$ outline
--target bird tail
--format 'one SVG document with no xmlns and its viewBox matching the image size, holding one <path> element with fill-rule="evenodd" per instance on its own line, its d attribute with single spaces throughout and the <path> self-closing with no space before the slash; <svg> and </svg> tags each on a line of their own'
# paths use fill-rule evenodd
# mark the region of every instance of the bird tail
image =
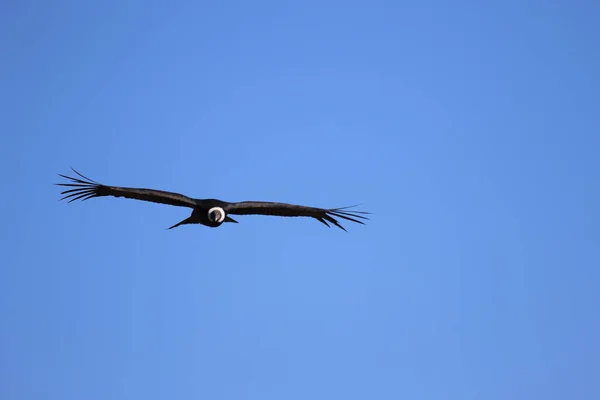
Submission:
<svg viewBox="0 0 600 400">
<path fill-rule="evenodd" d="M 172 226 L 167 229 L 168 230 L 175 228 L 181 225 L 194 223 L 192 218 L 191 216 L 187 218 Z"/>
</svg>

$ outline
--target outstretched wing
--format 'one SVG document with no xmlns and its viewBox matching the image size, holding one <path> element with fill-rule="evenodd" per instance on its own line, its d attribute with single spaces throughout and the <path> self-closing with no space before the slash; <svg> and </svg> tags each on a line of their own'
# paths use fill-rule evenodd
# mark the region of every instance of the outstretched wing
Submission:
<svg viewBox="0 0 600 400">
<path fill-rule="evenodd" d="M 363 215 L 370 213 L 362 211 L 343 211 L 351 207 L 347 207 L 331 209 L 325 209 L 285 203 L 272 202 L 246 201 L 245 202 L 229 203 L 225 209 L 226 213 L 237 215 L 264 215 L 290 217 L 312 217 L 329 227 L 329 222 L 345 231 L 346 229 L 335 218 L 342 219 L 358 223 L 364 224 L 363 220 L 369 220 Z"/>
<path fill-rule="evenodd" d="M 70 199 L 69 203 L 73 201 L 81 199 L 83 201 L 96 197 L 108 196 L 121 197 L 177 206 L 194 208 L 197 204 L 195 200 L 186 196 L 176 193 L 158 190 L 148 189 L 108 186 L 100 184 L 82 175 L 78 172 L 72 169 L 80 178 L 71 177 L 59 174 L 58 175 L 69 180 L 69 183 L 57 183 L 56 185 L 71 188 L 62 192 L 64 196 L 61 200 Z"/>
</svg>

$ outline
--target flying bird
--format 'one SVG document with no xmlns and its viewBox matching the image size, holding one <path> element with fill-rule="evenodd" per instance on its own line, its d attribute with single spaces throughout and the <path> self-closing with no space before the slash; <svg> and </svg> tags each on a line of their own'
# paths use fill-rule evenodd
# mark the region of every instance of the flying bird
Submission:
<svg viewBox="0 0 600 400">
<path fill-rule="evenodd" d="M 345 211 L 355 206 L 329 209 L 320 208 L 277 202 L 253 201 L 230 202 L 214 199 L 194 199 L 178 193 L 152 189 L 111 186 L 101 184 L 88 178 L 71 168 L 78 177 L 73 177 L 57 174 L 68 180 L 68 183 L 57 183 L 56 185 L 70 188 L 60 193 L 65 196 L 59 200 L 70 199 L 69 203 L 76 200 L 84 201 L 96 197 L 113 196 L 183 207 L 192 208 L 192 215 L 167 229 L 171 229 L 186 224 L 199 224 L 214 228 L 221 226 L 224 222 L 237 223 L 230 215 L 264 215 L 286 217 L 309 217 L 313 218 L 329 227 L 331 223 L 345 231 L 347 230 L 337 221 L 341 219 L 361 224 L 368 219 L 365 215 L 370 213 L 362 211 Z"/>
</svg>

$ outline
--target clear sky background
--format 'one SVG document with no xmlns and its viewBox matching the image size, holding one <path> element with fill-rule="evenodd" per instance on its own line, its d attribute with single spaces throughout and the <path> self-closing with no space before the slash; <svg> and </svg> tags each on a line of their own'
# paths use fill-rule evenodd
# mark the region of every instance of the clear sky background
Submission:
<svg viewBox="0 0 600 400">
<path fill-rule="evenodd" d="M 104 1 L 3 1 L 0 6 L 1 85 L 2 263 L 0 270 L 0 399 L 90 399 L 600 399 L 600 251 L 600 54 L 597 1 L 311 1 Z M 70 165 L 101 183 L 177 191 L 199 198 L 284 201 L 326 207 L 357 204 L 374 213 L 369 225 L 346 224 L 348 234 L 313 220 L 247 216 L 216 230 L 196 225 L 164 230 L 190 214 L 188 209 L 114 198 L 67 204 L 59 201 L 58 173 L 69 173 Z"/>
</svg>

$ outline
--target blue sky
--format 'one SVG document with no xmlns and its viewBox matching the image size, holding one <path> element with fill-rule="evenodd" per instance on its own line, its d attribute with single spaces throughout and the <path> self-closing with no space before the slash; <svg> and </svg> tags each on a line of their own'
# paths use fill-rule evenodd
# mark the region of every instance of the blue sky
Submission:
<svg viewBox="0 0 600 400">
<path fill-rule="evenodd" d="M 5 399 L 379 399 L 600 399 L 599 371 L 600 195 L 600 88 L 599 5 L 591 1 L 454 1 L 152 2 L 107 0 L 100 2 L 4 2 L 0 5 L 2 170 L 3 260 L 0 270 L 0 398 Z M 174 190 L 198 198 L 284 201 L 330 208 L 360 203 L 375 215 L 367 226 L 346 224 L 348 234 L 311 220 L 246 216 L 217 230 L 194 225 L 164 230 L 190 214 L 187 209 L 114 198 L 67 204 L 58 201 L 57 173 L 68 173 L 70 165 L 103 184 Z"/>
</svg>

